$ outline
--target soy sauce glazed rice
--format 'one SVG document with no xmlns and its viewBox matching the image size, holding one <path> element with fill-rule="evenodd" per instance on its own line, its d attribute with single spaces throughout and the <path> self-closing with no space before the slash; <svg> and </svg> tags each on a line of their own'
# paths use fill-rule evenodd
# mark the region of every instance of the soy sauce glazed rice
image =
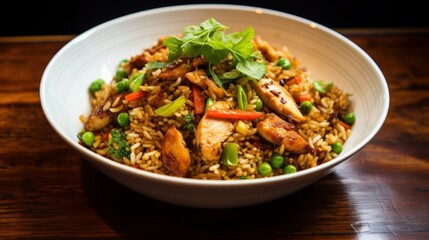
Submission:
<svg viewBox="0 0 429 240">
<path fill-rule="evenodd" d="M 286 47 L 278 48 L 272 46 L 255 33 L 251 27 L 241 32 L 227 33 L 227 27 L 211 18 L 196 26 L 188 26 L 181 35 L 162 37 L 150 49 L 144 49 L 142 53 L 120 61 L 114 77 L 109 82 L 99 79 L 93 82 L 89 89 L 93 111 L 88 115 L 80 115 L 84 127 L 78 134 L 80 144 L 105 157 L 131 167 L 159 174 L 190 178 L 223 180 L 263 178 L 292 173 L 317 166 L 333 159 L 342 151 L 342 146 L 349 136 L 355 116 L 349 112 L 349 95 L 329 81 L 314 80 L 309 72 Z"/>
</svg>

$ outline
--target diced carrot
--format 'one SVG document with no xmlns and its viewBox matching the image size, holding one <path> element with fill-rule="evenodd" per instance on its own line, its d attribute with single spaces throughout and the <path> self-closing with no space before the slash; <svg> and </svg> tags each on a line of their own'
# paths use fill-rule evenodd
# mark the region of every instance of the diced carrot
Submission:
<svg viewBox="0 0 429 240">
<path fill-rule="evenodd" d="M 241 120 L 255 120 L 263 116 L 264 114 L 263 112 L 249 111 L 244 111 L 236 109 L 223 110 L 217 109 L 209 109 L 206 114 L 207 114 L 207 117 L 212 118 L 232 119 Z"/>
<path fill-rule="evenodd" d="M 298 84 L 302 82 L 302 79 L 298 76 L 294 76 L 296 77 L 293 77 L 285 83 L 287 84 L 285 85 L 290 86 L 296 84 Z"/>
<path fill-rule="evenodd" d="M 203 93 L 200 87 L 194 84 L 193 85 L 193 95 L 195 114 L 201 115 L 199 114 L 204 114 L 205 110 L 205 103 Z"/>
<path fill-rule="evenodd" d="M 108 140 L 109 136 L 109 134 L 111 133 L 107 132 L 103 134 L 103 140 L 106 141 Z"/>
<path fill-rule="evenodd" d="M 141 91 L 136 92 L 132 93 L 126 95 L 125 98 L 125 100 L 129 102 L 142 98 L 146 95 L 146 93 Z"/>
<path fill-rule="evenodd" d="M 304 94 L 300 94 L 297 99 L 298 102 L 300 103 L 304 101 L 312 101 L 313 97 L 310 93 L 302 93 Z"/>
<path fill-rule="evenodd" d="M 350 125 L 349 125 L 342 121 L 339 121 L 340 123 L 346 130 L 351 128 Z"/>
</svg>

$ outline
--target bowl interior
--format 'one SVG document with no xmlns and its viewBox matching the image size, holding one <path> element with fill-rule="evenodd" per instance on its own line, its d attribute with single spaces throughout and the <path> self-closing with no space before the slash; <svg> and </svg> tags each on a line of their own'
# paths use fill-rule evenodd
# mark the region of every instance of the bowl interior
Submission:
<svg viewBox="0 0 429 240">
<path fill-rule="evenodd" d="M 366 53 L 341 35 L 316 23 L 294 16 L 274 11 L 249 7 L 226 5 L 190 5 L 192 6 L 171 7 L 146 11 L 129 15 L 110 21 L 91 29 L 75 38 L 56 54 L 47 67 L 43 76 L 40 89 L 42 106 L 47 119 L 63 139 L 80 151 L 101 161 L 111 161 L 97 156 L 78 144 L 76 134 L 83 128 L 78 116 L 89 114 L 90 108 L 87 88 L 94 79 L 101 78 L 110 81 L 117 65 L 121 59 L 128 58 L 139 53 L 156 42 L 159 37 L 181 33 L 184 26 L 198 24 L 210 16 L 230 27 L 232 31 L 242 30 L 250 26 L 254 28 L 256 33 L 273 46 L 280 47 L 285 46 L 312 72 L 314 79 L 332 82 L 352 94 L 352 110 L 356 113 L 357 119 L 351 136 L 344 146 L 342 154 L 331 164 L 332 166 L 352 155 L 366 144 L 376 133 L 383 123 L 388 110 L 389 94 L 385 79 L 376 65 Z"/>
</svg>

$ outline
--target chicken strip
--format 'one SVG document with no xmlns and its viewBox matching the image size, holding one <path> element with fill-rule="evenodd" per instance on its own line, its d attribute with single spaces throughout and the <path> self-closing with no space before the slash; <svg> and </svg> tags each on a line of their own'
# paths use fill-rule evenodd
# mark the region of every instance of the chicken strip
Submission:
<svg viewBox="0 0 429 240">
<path fill-rule="evenodd" d="M 165 167 L 170 171 L 172 175 L 179 177 L 186 177 L 190 166 L 191 162 L 190 154 L 182 135 L 176 128 L 175 125 L 171 125 L 165 134 L 162 143 L 162 160 Z"/>
<path fill-rule="evenodd" d="M 253 41 L 254 45 L 255 46 L 257 50 L 261 51 L 261 52 L 265 59 L 266 59 L 271 62 L 273 62 L 277 61 L 280 56 L 278 52 L 274 48 L 269 45 L 269 43 L 263 40 L 258 36 L 256 36 Z"/>
<path fill-rule="evenodd" d="M 190 64 L 187 60 L 188 59 L 183 59 L 182 63 L 176 64 L 177 63 L 172 63 L 166 67 L 166 69 L 161 72 L 158 76 L 160 79 L 168 81 L 173 81 L 180 77 L 182 77 L 188 72 L 192 71 L 197 68 L 201 65 L 203 65 L 207 63 L 202 57 L 197 57 L 199 58 L 194 58 Z"/>
<path fill-rule="evenodd" d="M 185 76 L 192 83 L 197 85 L 203 89 L 205 89 L 210 88 L 217 98 L 221 98 L 225 95 L 225 90 L 217 85 L 213 80 L 208 77 L 205 71 L 201 69 L 197 69 L 197 70 L 190 72 L 186 73 Z"/>
<path fill-rule="evenodd" d="M 285 149 L 290 152 L 300 154 L 310 152 L 311 148 L 306 140 L 298 134 L 295 130 L 295 125 L 292 124 L 285 121 L 273 113 L 270 113 L 265 115 L 264 119 L 257 124 L 257 131 L 262 137 L 268 141 L 277 145 L 284 145 Z"/>
<path fill-rule="evenodd" d="M 125 93 L 120 93 L 120 94 L 113 96 L 108 97 L 102 104 L 94 108 L 94 111 L 90 113 L 88 119 L 84 125 L 84 129 L 87 131 L 97 131 L 102 129 L 108 125 L 109 124 L 114 123 L 118 114 L 127 110 L 127 106 L 125 105 L 124 104 L 120 111 L 116 112 L 112 112 L 111 113 L 110 108 L 106 109 L 104 109 L 106 104 L 109 102 L 110 105 L 118 96 L 121 99 L 117 102 L 122 102 L 125 96 Z"/>
<path fill-rule="evenodd" d="M 222 148 L 221 150 L 222 144 L 233 132 L 234 126 L 230 121 L 227 120 L 208 118 L 205 114 L 200 121 L 197 128 L 196 135 L 196 139 L 197 147 L 201 150 L 203 161 L 219 161 L 221 156 Z M 231 107 L 224 101 L 218 101 L 210 106 L 210 109 L 228 109 Z"/>
<path fill-rule="evenodd" d="M 288 91 L 284 88 L 277 82 L 268 78 L 263 78 L 253 85 L 264 104 L 268 106 L 276 112 L 281 115 L 287 118 L 292 117 L 293 121 L 300 122 L 304 120 L 304 117 L 298 108 L 295 101 Z"/>
</svg>

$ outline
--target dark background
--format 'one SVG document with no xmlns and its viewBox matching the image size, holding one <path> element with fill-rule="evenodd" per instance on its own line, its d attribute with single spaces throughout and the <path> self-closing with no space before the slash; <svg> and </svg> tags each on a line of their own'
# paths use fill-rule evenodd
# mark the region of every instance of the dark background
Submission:
<svg viewBox="0 0 429 240">
<path fill-rule="evenodd" d="M 109 20 L 132 13 L 154 8 L 181 4 L 204 3 L 226 3 L 247 5 L 277 10 L 300 16 L 331 28 L 423 28 L 428 27 L 429 14 L 427 8 L 423 7 L 419 0 L 388 1 L 369 1 L 325 0 L 311 1 L 307 0 L 247 1 L 152 1 L 133 0 L 113 1 L 85 1 L 81 0 L 67 1 L 37 1 L 23 2 L 15 0 L 2 1 L 2 9 L 0 13 L 1 26 L 0 31 L 1 36 L 43 35 L 64 34 L 79 34 L 97 25 Z"/>
</svg>

